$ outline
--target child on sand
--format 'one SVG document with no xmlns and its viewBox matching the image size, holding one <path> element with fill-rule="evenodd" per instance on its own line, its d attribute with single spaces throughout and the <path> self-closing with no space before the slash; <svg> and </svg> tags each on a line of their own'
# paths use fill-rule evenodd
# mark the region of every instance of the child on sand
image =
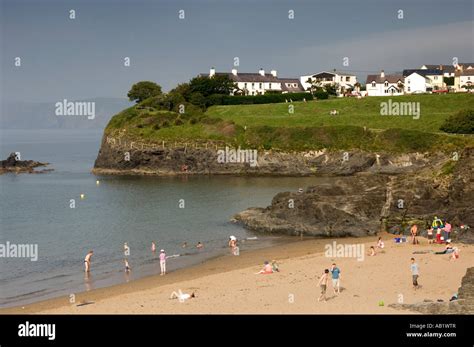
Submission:
<svg viewBox="0 0 474 347">
<path fill-rule="evenodd" d="M 337 267 L 335 263 L 333 263 L 330 272 L 331 270 L 332 278 L 332 282 L 334 293 L 335 294 L 340 294 L 340 278 L 341 280 L 340 272 L 341 272 L 339 268 Z M 337 288 L 337 293 L 336 291 Z"/>
<path fill-rule="evenodd" d="M 90 250 L 85 257 L 84 262 L 85 267 L 85 271 L 86 273 L 90 272 L 90 268 L 91 258 L 93 254 L 93 252 L 94 251 Z"/>
<path fill-rule="evenodd" d="M 273 271 L 272 266 L 268 263 L 270 262 L 266 261 L 264 262 L 264 266 L 262 270 L 255 274 L 269 274 L 273 273 Z"/>
<path fill-rule="evenodd" d="M 272 265 L 271 263 L 272 269 L 272 271 L 275 272 L 279 272 L 279 266 L 277 262 L 275 261 L 277 260 L 272 260 Z"/>
<path fill-rule="evenodd" d="M 166 254 L 164 250 L 162 249 L 161 249 L 159 257 L 160 259 L 160 264 L 161 274 L 159 275 L 165 275 L 166 273 Z"/>
<path fill-rule="evenodd" d="M 383 249 L 384 247 L 384 242 L 382 241 L 382 237 L 379 237 L 377 244 L 377 248 Z"/>
<path fill-rule="evenodd" d="M 376 254 L 376 252 L 374 246 L 371 246 L 369 252 L 369 256 L 375 256 Z"/>
<path fill-rule="evenodd" d="M 427 233 L 428 243 L 431 244 L 433 243 L 433 232 L 434 230 L 432 226 L 431 225 L 429 229 L 427 229 Z"/>
<path fill-rule="evenodd" d="M 325 302 L 326 300 L 326 292 L 328 284 L 329 276 L 329 270 L 327 269 L 325 269 L 323 274 L 320 279 L 318 283 L 321 289 L 321 294 L 318 299 L 318 301 L 321 301 L 323 298 Z"/>
<path fill-rule="evenodd" d="M 416 289 L 420 286 L 419 285 L 417 280 L 419 276 L 419 268 L 417 263 L 416 263 L 414 258 L 411 258 L 411 267 L 410 267 L 412 275 L 412 282 L 415 290 Z"/>
</svg>

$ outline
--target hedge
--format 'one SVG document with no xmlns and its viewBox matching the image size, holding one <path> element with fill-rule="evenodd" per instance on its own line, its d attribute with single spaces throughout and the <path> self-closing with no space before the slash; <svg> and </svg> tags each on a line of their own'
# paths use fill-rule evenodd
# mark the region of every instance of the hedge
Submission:
<svg viewBox="0 0 474 347">
<path fill-rule="evenodd" d="M 209 96 L 207 102 L 207 106 L 216 105 L 231 105 L 254 104 L 261 104 L 276 103 L 280 103 L 292 100 L 293 101 L 303 101 L 303 99 L 312 100 L 313 96 L 309 93 L 288 93 L 284 94 L 269 94 L 250 96 L 233 96 L 220 94 L 216 94 Z"/>
</svg>

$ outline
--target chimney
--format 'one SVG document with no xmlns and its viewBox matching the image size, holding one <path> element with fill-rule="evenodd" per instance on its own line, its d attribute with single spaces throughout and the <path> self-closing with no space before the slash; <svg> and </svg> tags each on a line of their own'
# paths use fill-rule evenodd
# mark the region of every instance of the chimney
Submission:
<svg viewBox="0 0 474 347">
<path fill-rule="evenodd" d="M 277 71 L 275 70 L 271 70 L 271 73 L 273 77 L 277 77 Z"/>
<path fill-rule="evenodd" d="M 231 70 L 233 75 L 236 76 L 237 76 L 237 68 L 236 70 L 235 68 Z"/>
<path fill-rule="evenodd" d="M 385 76 L 384 70 L 381 70 L 380 77 L 382 78 L 386 77 Z"/>
<path fill-rule="evenodd" d="M 213 77 L 215 75 L 216 71 L 214 67 L 211 67 L 209 75 L 209 77 Z"/>
<path fill-rule="evenodd" d="M 260 68 L 259 73 L 261 76 L 265 76 L 265 72 L 263 68 Z"/>
<path fill-rule="evenodd" d="M 443 65 L 439 65 L 439 70 L 443 71 L 441 70 L 443 70 Z"/>
</svg>

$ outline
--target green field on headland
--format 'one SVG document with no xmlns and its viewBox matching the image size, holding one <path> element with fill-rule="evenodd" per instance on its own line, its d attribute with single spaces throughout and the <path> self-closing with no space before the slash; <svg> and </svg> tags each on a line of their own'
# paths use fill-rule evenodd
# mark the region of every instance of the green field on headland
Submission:
<svg viewBox="0 0 474 347">
<path fill-rule="evenodd" d="M 221 141 L 233 146 L 284 150 L 333 149 L 361 149 L 371 151 L 401 152 L 451 150 L 474 144 L 473 136 L 449 135 L 441 132 L 440 127 L 446 118 L 461 110 L 474 109 L 474 94 L 448 94 L 446 95 L 412 95 L 392 97 L 336 98 L 325 100 L 303 102 L 253 105 L 213 106 L 203 113 L 191 104 L 184 113 L 162 110 L 145 101 L 121 112 L 112 118 L 106 129 L 106 134 L 114 136 L 119 135 L 148 142 L 173 141 Z M 415 107 L 419 107 L 419 115 L 381 115 L 382 102 L 388 104 L 389 100 L 393 103 L 410 103 Z M 331 110 L 336 110 L 338 115 L 330 115 Z"/>
</svg>

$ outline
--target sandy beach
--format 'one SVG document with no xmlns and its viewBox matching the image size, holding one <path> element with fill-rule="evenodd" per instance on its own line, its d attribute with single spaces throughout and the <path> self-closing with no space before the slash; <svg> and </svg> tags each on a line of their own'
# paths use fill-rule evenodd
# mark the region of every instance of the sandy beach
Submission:
<svg viewBox="0 0 474 347">
<path fill-rule="evenodd" d="M 393 235 L 382 234 L 386 247 L 375 256 L 368 256 L 369 247 L 376 244 L 376 237 L 317 240 L 309 239 L 263 249 L 243 252 L 238 256 L 229 255 L 210 260 L 196 266 L 176 271 L 165 276 L 155 276 L 132 281 L 128 283 L 77 294 L 75 303 L 69 303 L 69 297 L 62 297 L 40 302 L 26 306 L 3 309 L 0 313 L 67 314 L 171 314 L 213 314 L 252 313 L 265 314 L 277 313 L 298 314 L 396 314 L 408 312 L 392 309 L 387 305 L 402 301 L 407 304 L 421 302 L 426 299 L 435 301 L 441 298 L 446 302 L 458 289 L 467 268 L 474 264 L 474 245 L 455 244 L 461 251 L 459 260 L 450 261 L 447 255 L 436 255 L 430 252 L 444 250 L 444 245 L 429 245 L 426 239 L 421 238 L 419 245 L 393 243 Z M 330 281 L 327 293 L 328 301 L 317 302 L 320 291 L 317 281 L 325 268 L 329 268 L 334 261 L 341 270 L 341 293 L 335 297 Z M 352 257 L 326 257 L 325 246 L 334 242 L 338 244 L 364 244 L 366 257 L 362 260 Z M 420 268 L 420 289 L 414 290 L 411 282 L 410 257 L 415 258 Z M 257 275 L 264 261 L 276 259 L 280 267 L 280 272 L 267 275 Z M 171 293 L 180 290 L 184 293 L 195 293 L 196 297 L 182 302 L 170 298 Z M 86 305 L 76 306 L 86 302 L 94 302 Z M 417 251 L 423 254 L 412 254 Z"/>
</svg>

